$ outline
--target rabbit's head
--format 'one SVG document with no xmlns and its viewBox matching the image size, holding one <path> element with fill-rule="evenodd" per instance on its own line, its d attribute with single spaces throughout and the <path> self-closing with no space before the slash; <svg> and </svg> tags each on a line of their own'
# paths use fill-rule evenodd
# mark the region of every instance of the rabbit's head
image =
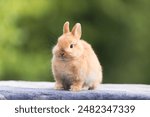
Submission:
<svg viewBox="0 0 150 117">
<path fill-rule="evenodd" d="M 80 40 L 81 36 L 81 25 L 80 23 L 76 23 L 72 30 L 73 31 L 70 31 L 69 26 L 69 22 L 65 22 L 64 26 L 63 27 L 63 33 L 58 39 L 57 44 L 54 46 L 53 51 L 53 55 L 57 58 L 55 59 L 65 60 L 63 61 L 67 60 L 71 60 L 76 59 L 82 55 L 83 51 L 83 49 L 84 49 Z"/>
</svg>

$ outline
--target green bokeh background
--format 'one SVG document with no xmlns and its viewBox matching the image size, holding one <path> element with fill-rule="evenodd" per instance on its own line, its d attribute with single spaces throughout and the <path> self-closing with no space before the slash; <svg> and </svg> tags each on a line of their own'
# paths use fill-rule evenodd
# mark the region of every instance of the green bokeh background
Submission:
<svg viewBox="0 0 150 117">
<path fill-rule="evenodd" d="M 100 60 L 103 67 L 104 77 L 103 83 L 141 83 L 150 84 L 150 37 L 150 0 L 0 0 L 0 80 L 17 80 L 40 81 L 53 81 L 53 78 L 50 65 L 52 56 L 51 51 L 52 48 L 56 42 L 58 37 L 62 34 L 62 27 L 65 21 L 70 21 L 70 27 L 72 27 L 76 22 L 80 22 L 82 26 L 82 38 L 87 41 L 92 45 Z"/>
</svg>

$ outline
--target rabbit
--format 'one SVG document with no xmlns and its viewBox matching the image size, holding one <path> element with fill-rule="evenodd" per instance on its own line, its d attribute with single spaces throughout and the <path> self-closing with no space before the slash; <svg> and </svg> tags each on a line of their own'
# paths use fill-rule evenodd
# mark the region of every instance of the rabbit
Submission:
<svg viewBox="0 0 150 117">
<path fill-rule="evenodd" d="M 73 28 L 71 32 L 69 28 L 69 23 L 68 21 L 64 23 L 63 29 L 63 33 L 58 39 L 57 44 L 53 47 L 52 52 L 53 55 L 52 60 L 52 71 L 55 81 L 55 89 L 62 90 L 78 91 L 83 90 L 94 90 L 102 81 L 102 68 L 100 63 L 90 44 L 89 44 L 85 41 L 81 39 L 81 25 L 80 23 L 76 23 Z"/>
</svg>

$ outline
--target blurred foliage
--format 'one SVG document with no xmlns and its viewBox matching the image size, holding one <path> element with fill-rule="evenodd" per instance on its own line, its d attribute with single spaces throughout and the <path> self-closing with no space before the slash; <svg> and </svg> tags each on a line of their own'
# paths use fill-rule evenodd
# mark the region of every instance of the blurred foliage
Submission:
<svg viewBox="0 0 150 117">
<path fill-rule="evenodd" d="M 104 83 L 143 83 L 150 84 L 150 75 L 149 71 L 150 67 L 150 32 L 149 34 L 150 28 L 150 1 L 148 0 L 78 0 L 0 0 L 0 80 L 28 80 L 49 81 L 53 81 L 50 64 L 51 62 L 51 50 L 55 43 L 56 43 L 57 37 L 61 35 L 62 31 L 62 27 L 65 21 L 70 21 L 71 27 L 77 22 L 81 22 L 83 33 L 82 38 L 89 42 L 93 47 L 99 58 L 103 67 L 104 75 Z"/>
</svg>

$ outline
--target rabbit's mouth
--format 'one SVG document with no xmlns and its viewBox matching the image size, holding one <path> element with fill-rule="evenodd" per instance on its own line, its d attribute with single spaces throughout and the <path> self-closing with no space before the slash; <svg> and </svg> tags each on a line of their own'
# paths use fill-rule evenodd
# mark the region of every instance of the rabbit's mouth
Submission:
<svg viewBox="0 0 150 117">
<path fill-rule="evenodd" d="M 62 61 L 68 61 L 69 60 L 69 56 L 66 55 L 66 53 L 61 53 L 58 55 L 58 59 Z"/>
<path fill-rule="evenodd" d="M 61 61 L 68 61 L 70 59 L 64 56 L 60 56 L 57 58 Z"/>
<path fill-rule="evenodd" d="M 56 56 L 55 57 L 60 61 L 71 61 L 73 58 L 73 56 L 69 54 L 65 53 L 58 53 L 54 55 Z"/>
<path fill-rule="evenodd" d="M 60 57 L 60 60 L 65 61 L 67 59 L 64 57 Z"/>
</svg>

